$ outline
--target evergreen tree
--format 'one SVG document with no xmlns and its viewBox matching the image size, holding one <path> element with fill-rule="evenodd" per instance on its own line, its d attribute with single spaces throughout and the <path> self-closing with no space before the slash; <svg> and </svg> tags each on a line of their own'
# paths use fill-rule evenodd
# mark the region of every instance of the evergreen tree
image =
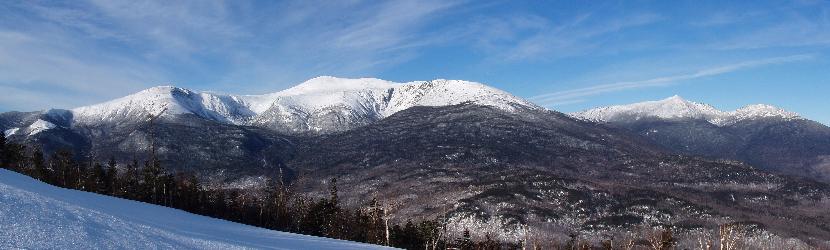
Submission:
<svg viewBox="0 0 830 250">
<path fill-rule="evenodd" d="M 6 149 L 7 139 L 5 136 L 5 133 L 0 133 L 0 168 L 8 168 L 7 163 Z"/>
<path fill-rule="evenodd" d="M 0 168 L 4 168 L 12 170 L 22 170 L 22 162 L 25 158 L 23 154 L 25 151 L 25 147 L 17 144 L 8 142 L 4 134 L 0 133 Z"/>
<path fill-rule="evenodd" d="M 122 185 L 120 192 L 122 197 L 136 200 L 140 199 L 139 177 L 138 169 L 138 165 L 137 161 L 133 160 L 130 164 L 127 165 L 125 173 L 121 181 L 120 182 Z"/>
<path fill-rule="evenodd" d="M 25 146 L 17 144 L 8 142 L 4 134 L 0 134 L 0 168 L 4 168 L 12 170 L 25 170 L 22 169 L 24 158 Z"/>
<path fill-rule="evenodd" d="M 338 203 L 336 180 L 333 178 L 329 183 L 330 196 L 327 198 L 322 198 L 316 201 L 307 201 L 304 199 L 298 199 L 294 206 L 296 213 L 301 218 L 297 223 L 297 227 L 300 232 L 310 235 L 323 236 L 333 238 L 339 238 L 346 235 L 345 230 L 341 222 L 347 214 L 341 213 Z"/>
<path fill-rule="evenodd" d="M 55 184 L 62 187 L 73 188 L 73 177 L 72 172 L 75 164 L 73 158 L 72 154 L 69 150 L 61 149 L 53 155 L 50 159 L 50 163 L 55 173 Z"/>
<path fill-rule="evenodd" d="M 46 168 L 43 152 L 38 148 L 33 151 L 31 159 L 33 170 L 34 177 L 39 180 L 44 182 L 51 183 L 53 182 L 51 175 L 50 170 Z"/>
<path fill-rule="evenodd" d="M 118 188 L 116 183 L 118 174 L 117 171 L 117 164 L 114 158 L 111 158 L 108 163 L 105 172 L 103 180 L 103 185 L 106 193 L 116 195 Z"/>
<path fill-rule="evenodd" d="M 216 217 L 225 218 L 229 218 L 227 215 L 227 203 L 226 199 L 225 192 L 221 190 L 219 190 L 219 191 L 215 193 L 215 197 L 212 200 L 211 211 L 215 218 Z"/>
<path fill-rule="evenodd" d="M 143 185 L 142 196 L 145 201 L 152 203 L 158 203 L 159 191 L 161 190 L 160 185 L 159 179 L 162 172 L 160 164 L 158 160 L 153 160 L 151 161 L 146 161 L 142 173 Z"/>
<path fill-rule="evenodd" d="M 175 182 L 173 176 L 165 173 L 161 173 L 158 177 L 156 185 L 157 187 L 157 199 L 156 204 L 166 206 L 170 206 L 173 202 L 175 190 L 174 185 L 175 187 Z"/>
<path fill-rule="evenodd" d="M 424 243 L 420 239 L 421 237 L 416 226 L 409 218 L 403 228 L 398 225 L 393 226 L 392 231 L 392 238 L 393 246 L 402 248 L 407 249 L 414 249 L 423 248 Z"/>
<path fill-rule="evenodd" d="M 198 205 L 204 202 L 202 191 L 200 189 L 201 184 L 195 174 L 190 173 L 180 175 L 176 184 L 179 194 L 176 200 L 179 208 L 198 213 L 200 213 L 204 210 Z"/>
<path fill-rule="evenodd" d="M 107 193 L 107 188 L 105 187 L 104 180 L 106 173 L 103 166 L 99 163 L 95 162 L 93 166 L 89 173 L 86 177 L 87 180 L 85 186 L 87 190 L 92 191 L 98 193 Z"/>
<path fill-rule="evenodd" d="M 86 186 L 86 175 L 88 174 L 87 169 L 87 164 L 80 163 L 76 161 L 72 161 L 71 169 L 72 181 L 73 188 L 80 190 L 90 190 Z"/>
<path fill-rule="evenodd" d="M 329 189 L 330 193 L 330 196 L 328 204 L 326 204 L 325 209 L 326 209 L 325 213 L 327 217 L 327 236 L 334 238 L 340 237 L 344 229 L 342 225 L 339 220 L 341 217 L 341 211 L 340 211 L 338 195 L 337 179 L 332 177 Z"/>
</svg>

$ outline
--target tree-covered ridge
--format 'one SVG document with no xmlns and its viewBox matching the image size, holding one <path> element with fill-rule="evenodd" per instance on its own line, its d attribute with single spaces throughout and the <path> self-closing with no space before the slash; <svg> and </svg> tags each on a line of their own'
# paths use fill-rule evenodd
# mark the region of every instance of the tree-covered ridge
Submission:
<svg viewBox="0 0 830 250">
<path fill-rule="evenodd" d="M 506 248 L 555 249 L 675 249 L 684 236 L 675 235 L 671 226 L 632 231 L 621 236 L 610 236 L 599 242 L 586 240 L 576 233 L 567 240 L 528 238 L 513 242 L 501 242 L 487 235 L 479 239 L 473 239 L 470 230 L 464 230 L 463 234 L 455 238 L 448 234 L 445 219 L 413 221 L 397 224 L 391 222 L 389 206 L 374 196 L 358 208 L 348 208 L 339 203 L 337 179 L 328 180 L 328 197 L 312 197 L 299 193 L 279 172 L 274 174 L 264 190 L 224 189 L 207 188 L 194 173 L 167 171 L 152 155 L 140 165 L 136 159 L 121 168 L 114 159 L 104 163 L 89 161 L 80 161 L 67 150 L 61 150 L 47 157 L 37 148 L 29 150 L 24 146 L 6 142 L 5 137 L 0 137 L 0 164 L 5 168 L 27 175 L 56 186 L 96 193 L 170 207 L 198 214 L 275 230 L 398 247 L 408 249 L 502 249 Z M 725 224 L 711 233 L 696 235 L 694 239 L 683 239 L 687 242 L 697 242 L 696 249 L 740 249 L 758 245 L 745 239 L 750 228 L 739 224 Z M 767 247 L 784 246 L 779 243 L 770 242 Z"/>
<path fill-rule="evenodd" d="M 179 209 L 193 213 L 275 230 L 414 249 L 429 246 L 441 248 L 452 245 L 442 238 L 440 224 L 435 221 L 408 222 L 402 225 L 390 224 L 382 204 L 376 199 L 369 200 L 366 209 L 347 209 L 338 204 L 336 178 L 330 181 L 330 197 L 316 199 L 296 193 L 280 174 L 269 181 L 266 189 L 260 192 L 232 189 L 207 189 L 193 173 L 165 171 L 158 160 L 148 160 L 140 164 L 134 161 L 121 168 L 114 159 L 104 164 L 90 161 L 84 162 L 76 160 L 71 151 L 61 150 L 47 157 L 38 149 L 28 150 L 22 145 L 6 143 L 5 137 L 0 136 L 0 163 L 4 168 L 28 175 L 46 183 L 60 187 L 96 193 Z"/>
</svg>

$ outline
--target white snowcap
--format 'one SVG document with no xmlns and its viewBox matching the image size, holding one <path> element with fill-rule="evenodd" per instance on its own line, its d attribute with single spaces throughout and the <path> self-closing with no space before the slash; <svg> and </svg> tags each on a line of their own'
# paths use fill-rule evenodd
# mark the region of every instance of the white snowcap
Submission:
<svg viewBox="0 0 830 250">
<path fill-rule="evenodd" d="M 593 121 L 606 122 L 612 122 L 633 121 L 648 118 L 655 118 L 669 120 L 706 120 L 715 125 L 722 126 L 733 124 L 739 121 L 764 118 L 799 119 L 800 115 L 770 105 L 762 104 L 749 105 L 734 111 L 721 111 L 707 104 L 688 101 L 677 95 L 658 101 L 650 101 L 625 105 L 621 105 L 596 108 L 570 114 L 572 116 Z"/>
<path fill-rule="evenodd" d="M 74 122 L 89 123 L 135 119 L 158 114 L 165 110 L 164 115 L 185 114 L 192 114 L 222 122 L 245 125 L 251 125 L 254 121 L 285 120 L 325 111 L 333 107 L 340 109 L 353 111 L 363 115 L 382 118 L 413 106 L 444 106 L 469 102 L 477 104 L 491 106 L 508 111 L 514 111 L 516 106 L 524 106 L 530 108 L 541 108 L 529 102 L 505 92 L 479 83 L 465 81 L 440 79 L 429 81 L 418 81 L 399 83 L 373 78 L 346 79 L 327 76 L 319 76 L 285 90 L 263 95 L 227 95 L 210 92 L 198 92 L 171 86 L 159 86 L 144 90 L 134 94 L 104 103 L 73 109 Z"/>
<path fill-rule="evenodd" d="M 7 137 L 11 136 L 15 134 L 16 134 L 17 130 L 18 132 L 20 128 L 10 128 L 12 129 L 8 129 L 4 131 L 4 136 Z"/>
<path fill-rule="evenodd" d="M 29 136 L 31 136 L 50 129 L 57 127 L 56 125 L 50 122 L 40 119 L 38 119 L 27 128 Z"/>
<path fill-rule="evenodd" d="M 394 87 L 400 84 L 384 80 L 373 78 L 361 78 L 357 79 L 339 78 L 328 76 L 320 76 L 308 80 L 300 84 L 285 90 L 278 92 L 284 95 L 297 95 L 324 92 L 336 92 L 351 91 L 373 89 L 386 89 Z"/>
</svg>

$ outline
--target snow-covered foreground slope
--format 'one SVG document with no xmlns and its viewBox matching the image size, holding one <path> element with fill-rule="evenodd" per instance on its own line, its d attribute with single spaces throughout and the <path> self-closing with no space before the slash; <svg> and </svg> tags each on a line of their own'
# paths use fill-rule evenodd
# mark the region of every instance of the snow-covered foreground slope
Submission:
<svg viewBox="0 0 830 250">
<path fill-rule="evenodd" d="M 385 249 L 380 246 L 274 231 L 192 214 L 173 209 L 90 193 L 55 187 L 4 169 L 0 169 L 0 249 L 18 248 L 27 249 L 235 249 Z"/>
<path fill-rule="evenodd" d="M 749 105 L 733 111 L 721 111 L 709 105 L 705 104 L 688 101 L 676 95 L 665 99 L 657 101 L 650 101 L 625 105 L 621 105 L 596 108 L 580 112 L 572 113 L 572 116 L 593 121 L 610 122 L 628 122 L 635 121 L 646 118 L 655 118 L 669 120 L 681 120 L 685 119 L 704 120 L 719 126 L 726 126 L 740 121 L 764 118 L 797 119 L 801 119 L 799 115 L 773 106 L 762 104 Z"/>
</svg>

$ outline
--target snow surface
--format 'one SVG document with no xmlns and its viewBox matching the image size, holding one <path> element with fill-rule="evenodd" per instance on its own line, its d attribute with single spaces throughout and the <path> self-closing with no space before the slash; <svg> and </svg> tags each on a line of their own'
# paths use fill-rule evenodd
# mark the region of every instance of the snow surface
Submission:
<svg viewBox="0 0 830 250">
<path fill-rule="evenodd" d="M 144 90 L 134 94 L 103 103 L 94 105 L 77 108 L 72 110 L 75 122 L 88 123 L 93 123 L 101 121 L 119 121 L 137 119 L 149 119 L 149 116 L 184 114 L 190 113 L 221 121 L 233 121 L 252 114 L 244 105 L 240 104 L 241 100 L 234 96 L 218 95 L 207 93 L 199 93 L 186 89 L 170 86 L 160 86 Z"/>
<path fill-rule="evenodd" d="M 4 131 L 4 136 L 7 137 L 8 137 L 15 134 L 20 128 L 11 128 L 13 129 L 8 129 Z"/>
<path fill-rule="evenodd" d="M 55 187 L 4 169 L 0 169 L 0 232 L 0 249 L 187 249 L 390 249 L 381 246 L 317 237 L 274 231 L 192 214 L 169 208 L 90 193 Z"/>
<path fill-rule="evenodd" d="M 794 119 L 802 119 L 798 114 L 781 109 L 773 106 L 762 104 L 749 105 L 734 111 L 721 111 L 709 105 L 686 100 L 676 95 L 665 99 L 657 101 L 650 101 L 625 105 L 610 106 L 591 109 L 585 111 L 573 113 L 570 115 L 580 118 L 594 121 L 607 122 L 616 122 L 638 120 L 648 118 L 656 118 L 670 120 L 676 120 L 693 119 L 706 120 L 713 124 L 720 126 L 725 126 L 733 124 L 740 121 L 764 118 L 778 118 L 787 120 Z"/>
<path fill-rule="evenodd" d="M 37 134 L 46 130 L 52 129 L 58 126 L 50 122 L 40 119 L 38 119 L 30 125 L 28 126 L 29 136 L 31 136 Z"/>
<path fill-rule="evenodd" d="M 192 114 L 222 122 L 244 125 L 249 125 L 271 121 L 289 122 L 298 117 L 306 119 L 335 109 L 361 117 L 374 117 L 383 118 L 402 110 L 415 106 L 439 106 L 459 104 L 467 102 L 491 106 L 513 112 L 518 105 L 536 109 L 540 107 L 503 91 L 478 83 L 465 81 L 440 79 L 429 81 L 417 81 L 405 83 L 399 83 L 373 78 L 347 79 L 325 76 L 320 76 L 285 90 L 263 95 L 226 95 L 209 92 L 200 92 L 169 86 L 154 87 L 122 98 L 99 104 L 72 109 L 75 123 L 93 124 L 99 122 L 115 122 L 134 119 L 147 119 L 148 115 L 157 115 L 164 111 L 163 115 Z"/>
</svg>

